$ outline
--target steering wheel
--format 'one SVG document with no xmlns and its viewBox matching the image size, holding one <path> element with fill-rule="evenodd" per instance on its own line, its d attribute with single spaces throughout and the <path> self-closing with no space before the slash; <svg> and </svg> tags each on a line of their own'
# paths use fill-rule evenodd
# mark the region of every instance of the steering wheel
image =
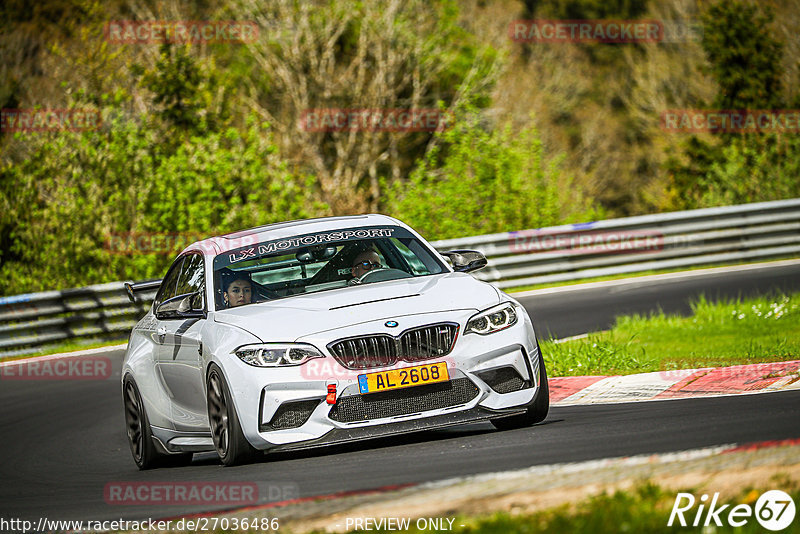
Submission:
<svg viewBox="0 0 800 534">
<path fill-rule="evenodd" d="M 384 267 L 373 269 L 363 274 L 360 278 L 355 278 L 350 281 L 350 285 L 356 285 L 368 282 L 373 282 L 391 280 L 406 278 L 411 278 L 412 275 L 399 269 Z"/>
</svg>

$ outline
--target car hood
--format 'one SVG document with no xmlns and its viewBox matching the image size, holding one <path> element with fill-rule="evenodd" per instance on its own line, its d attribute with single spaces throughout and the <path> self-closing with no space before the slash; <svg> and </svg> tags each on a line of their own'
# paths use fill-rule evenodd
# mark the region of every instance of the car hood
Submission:
<svg viewBox="0 0 800 534">
<path fill-rule="evenodd" d="M 221 311 L 214 314 L 214 321 L 244 329 L 264 341 L 293 341 L 301 337 L 366 322 L 424 313 L 444 312 L 454 310 L 482 310 L 500 302 L 499 293 L 494 287 L 463 273 L 447 273 L 445 274 L 382 282 L 303 295 Z"/>
</svg>

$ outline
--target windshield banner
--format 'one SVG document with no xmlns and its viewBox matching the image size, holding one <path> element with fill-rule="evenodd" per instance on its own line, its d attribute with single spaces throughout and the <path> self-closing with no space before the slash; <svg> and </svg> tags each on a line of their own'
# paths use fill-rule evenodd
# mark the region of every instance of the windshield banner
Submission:
<svg viewBox="0 0 800 534">
<path fill-rule="evenodd" d="M 381 238 L 398 237 L 398 230 L 405 237 L 412 237 L 400 227 L 370 227 L 366 228 L 358 228 L 305 235 L 260 243 L 230 251 L 215 257 L 215 269 L 234 264 L 241 261 L 254 259 L 278 252 L 285 252 L 307 246 L 312 246 L 336 242 Z"/>
</svg>

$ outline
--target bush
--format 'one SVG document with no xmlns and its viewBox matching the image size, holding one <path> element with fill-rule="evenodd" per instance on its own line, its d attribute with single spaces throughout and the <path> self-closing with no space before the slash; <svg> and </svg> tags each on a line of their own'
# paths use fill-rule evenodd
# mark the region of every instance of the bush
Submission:
<svg viewBox="0 0 800 534">
<path fill-rule="evenodd" d="M 316 215 L 325 208 L 312 203 L 310 189 L 303 179 L 292 175 L 278 156 L 268 126 L 253 124 L 245 131 L 230 129 L 191 137 L 173 152 L 162 153 L 152 130 L 142 121 L 130 121 L 122 117 L 112 118 L 113 110 L 105 110 L 106 121 L 103 130 L 78 134 L 52 134 L 43 138 L 31 133 L 23 139 L 31 144 L 26 160 L 5 162 L 0 170 L 0 182 L 3 194 L 0 234 L 4 243 L 0 264 L 0 293 L 7 294 L 78 286 L 122 279 L 160 277 L 175 253 L 124 256 L 111 253 L 106 243 L 111 233 L 143 232 L 147 233 L 188 232 L 211 235 L 267 223 Z"/>
<path fill-rule="evenodd" d="M 408 182 L 394 184 L 388 192 L 387 211 L 404 220 L 431 239 L 442 239 L 539 227 L 567 222 L 597 218 L 599 214 L 581 194 L 571 187 L 572 179 L 560 172 L 558 160 L 547 162 L 537 130 L 529 126 L 515 133 L 509 123 L 497 129 L 490 129 L 484 125 L 475 109 L 468 109 L 459 114 L 452 127 L 438 134 L 436 141 L 425 157 L 419 161 Z"/>
<path fill-rule="evenodd" d="M 671 175 L 673 190 L 685 209 L 792 198 L 800 195 L 800 183 L 797 179 L 800 145 L 794 134 L 782 135 L 771 133 L 733 133 L 715 132 L 709 140 L 695 136 L 690 137 L 683 148 L 683 158 L 670 158 L 666 165 Z M 787 100 L 781 80 L 781 58 L 785 44 L 772 35 L 773 14 L 768 8 L 762 13 L 758 7 L 737 0 L 713 2 L 703 17 L 704 31 L 703 48 L 709 61 L 709 70 L 719 87 L 712 107 L 722 110 L 756 110 L 779 109 L 786 105 Z"/>
<path fill-rule="evenodd" d="M 800 182 L 797 177 L 800 172 L 800 142 L 788 136 L 781 138 L 774 136 L 767 136 L 755 142 L 746 138 L 734 140 L 729 145 L 722 148 L 720 159 L 712 164 L 701 182 L 702 195 L 698 203 L 703 206 L 731 205 L 751 202 L 775 200 L 800 197 Z"/>
</svg>

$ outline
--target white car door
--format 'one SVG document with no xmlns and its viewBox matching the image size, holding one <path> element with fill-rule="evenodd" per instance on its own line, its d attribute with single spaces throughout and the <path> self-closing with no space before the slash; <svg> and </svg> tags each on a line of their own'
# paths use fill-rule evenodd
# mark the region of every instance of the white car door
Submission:
<svg viewBox="0 0 800 534">
<path fill-rule="evenodd" d="M 173 315 L 165 314 L 158 318 L 157 333 L 161 341 L 158 357 L 158 365 L 171 401 L 173 422 L 177 431 L 203 431 L 208 429 L 208 422 L 205 395 L 205 386 L 200 359 L 202 345 L 200 334 L 206 319 L 202 317 L 183 317 L 179 312 Z M 192 253 L 185 256 L 177 281 L 174 298 L 180 301 L 186 296 L 196 294 L 192 308 L 204 308 L 204 268 L 202 254 Z"/>
</svg>

